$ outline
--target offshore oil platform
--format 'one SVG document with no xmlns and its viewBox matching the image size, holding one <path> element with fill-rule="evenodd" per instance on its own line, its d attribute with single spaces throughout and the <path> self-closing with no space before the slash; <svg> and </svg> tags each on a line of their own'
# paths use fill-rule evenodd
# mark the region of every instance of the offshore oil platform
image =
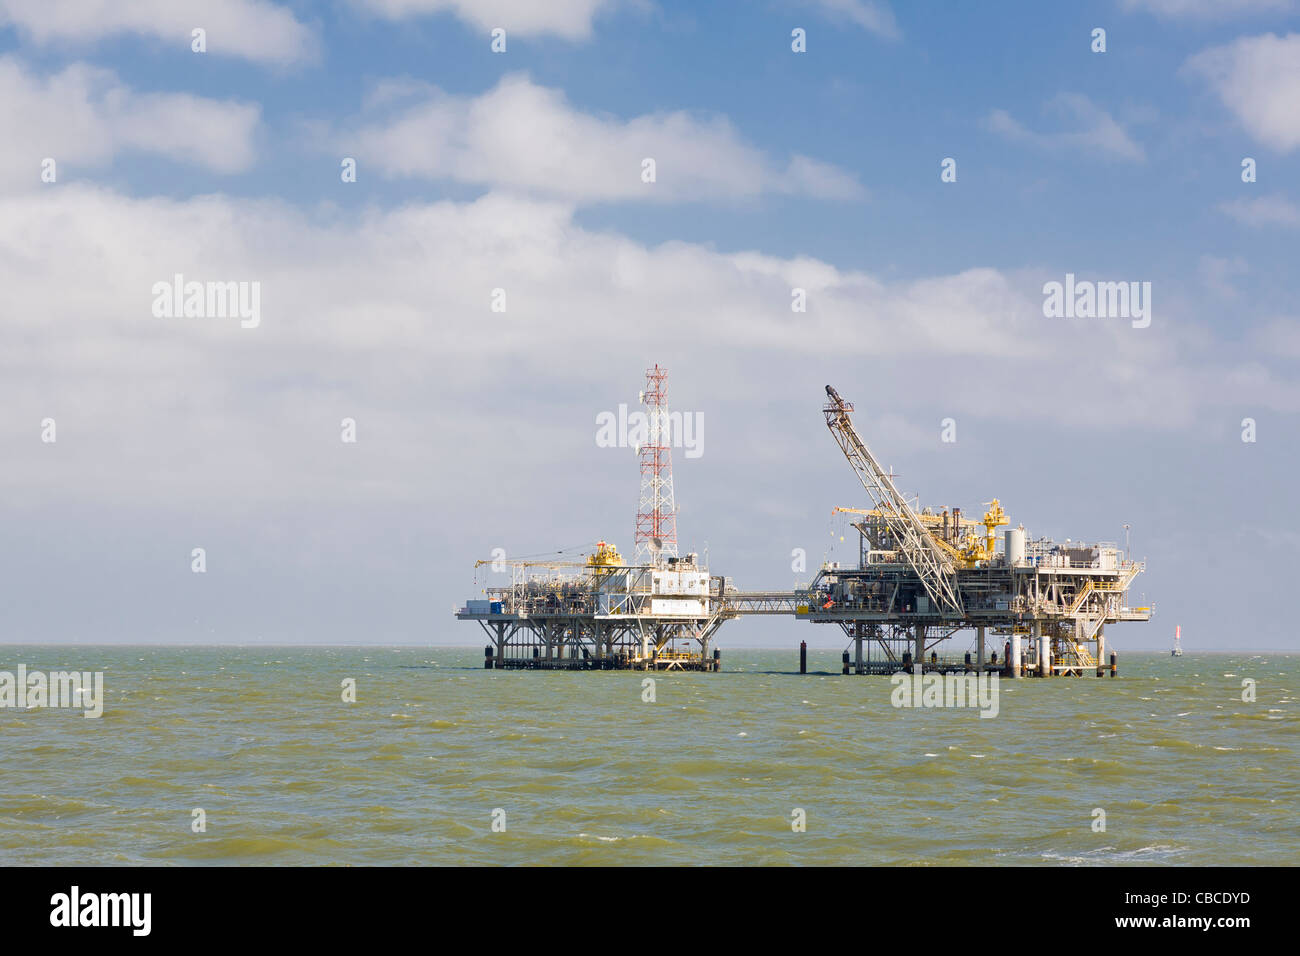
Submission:
<svg viewBox="0 0 1300 956">
<path fill-rule="evenodd" d="M 853 514 L 859 537 L 857 566 L 825 563 L 808 584 L 790 591 L 736 591 L 728 578 L 712 575 L 696 553 L 678 554 L 665 371 L 657 365 L 646 372 L 646 441 L 639 445 L 641 488 L 633 560 L 628 564 L 613 545 L 602 541 L 580 562 L 479 560 L 512 577 L 509 585 L 485 588 L 486 599 L 469 601 L 455 616 L 479 622 L 492 641 L 484 650 L 487 668 L 718 670 L 721 652 L 709 646 L 723 622 L 746 615 L 784 615 L 841 628 L 849 643 L 842 655 L 842 673 L 873 674 L 991 671 L 1014 677 L 1101 674 L 1106 670 L 1106 623 L 1150 620 L 1151 607 L 1129 607 L 1126 592 L 1144 567 L 1113 543 L 1082 544 L 1029 538 L 1022 524 L 1014 529 L 997 498 L 979 519 L 965 518 L 959 509 L 920 509 L 901 493 L 858 434 L 850 418 L 854 408 L 827 385 L 826 424 L 871 500 L 872 508 L 836 508 L 834 512 Z M 974 632 L 974 649 L 959 660 L 938 650 L 960 632 Z M 1109 669 L 1113 677 L 1117 662 L 1112 652 Z"/>
<path fill-rule="evenodd" d="M 471 601 L 456 613 L 460 620 L 478 620 L 493 641 L 485 650 L 486 667 L 557 669 L 644 669 L 717 670 L 721 656 L 716 648 L 710 657 L 710 640 L 724 621 L 738 615 L 725 603 L 725 579 L 712 577 L 695 552 L 679 556 L 671 460 L 672 421 L 667 407 L 666 370 L 656 366 L 646 372 L 646 387 L 639 398 L 646 407 L 645 436 L 636 450 L 640 460 L 641 490 L 635 532 L 635 553 L 632 563 L 626 563 L 614 545 L 602 542 L 581 562 L 480 560 L 476 565 L 511 574 L 511 585 L 485 589 L 488 599 Z"/>
</svg>

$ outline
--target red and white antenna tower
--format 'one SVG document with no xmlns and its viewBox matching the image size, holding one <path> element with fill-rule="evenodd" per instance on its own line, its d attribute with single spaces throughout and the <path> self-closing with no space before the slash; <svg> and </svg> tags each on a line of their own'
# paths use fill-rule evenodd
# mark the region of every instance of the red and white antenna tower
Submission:
<svg viewBox="0 0 1300 956">
<path fill-rule="evenodd" d="M 635 546 L 635 563 L 641 565 L 660 564 L 665 557 L 677 557 L 676 515 L 671 462 L 671 435 L 666 398 L 667 371 L 657 365 L 646 371 L 646 387 L 640 399 L 647 408 L 648 427 L 646 441 L 639 449 L 641 477 L 640 503 L 636 521 Z"/>
</svg>

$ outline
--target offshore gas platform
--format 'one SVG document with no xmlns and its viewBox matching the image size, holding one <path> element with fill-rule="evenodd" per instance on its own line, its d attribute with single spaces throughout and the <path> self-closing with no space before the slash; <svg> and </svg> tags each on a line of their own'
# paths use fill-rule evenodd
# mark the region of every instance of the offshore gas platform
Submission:
<svg viewBox="0 0 1300 956">
<path fill-rule="evenodd" d="M 558 669 L 654 669 L 717 670 L 721 656 L 716 649 L 709 655 L 711 638 L 724 621 L 737 615 L 724 602 L 725 580 L 711 576 L 696 552 L 679 556 L 671 459 L 672 421 L 667 405 L 667 371 L 657 366 L 646 371 L 646 386 L 639 397 L 646 408 L 644 434 L 636 449 L 640 460 L 641 490 L 635 529 L 635 554 L 628 564 L 614 545 L 601 541 L 583 562 L 480 560 L 476 565 L 512 575 L 510 584 L 486 589 L 487 599 L 472 600 L 456 613 L 460 620 L 478 620 L 493 642 L 484 650 L 487 667 Z"/>
<path fill-rule="evenodd" d="M 1150 620 L 1151 607 L 1129 607 L 1126 593 L 1144 567 L 1113 543 L 1058 543 L 1046 538 L 1030 539 L 1022 525 L 1012 528 L 999 500 L 993 499 L 980 519 L 965 518 L 959 508 L 923 509 L 904 496 L 859 435 L 850 417 L 855 408 L 826 386 L 825 422 L 872 502 L 869 508 L 836 507 L 835 512 L 853 514 L 859 537 L 857 566 L 824 563 L 809 583 L 789 591 L 737 591 L 726 577 L 712 575 L 696 553 L 678 554 L 665 369 L 648 369 L 641 400 L 648 410 L 645 441 L 639 445 L 641 487 L 633 561 L 627 563 L 612 544 L 600 541 L 582 562 L 479 560 L 512 577 L 509 584 L 485 589 L 486 599 L 472 600 L 456 612 L 457 619 L 478 621 L 492 641 L 484 650 L 487 668 L 718 670 L 721 652 L 709 645 L 723 622 L 746 615 L 784 615 L 841 628 L 848 642 L 842 656 L 842 673 L 992 671 L 1015 677 L 1102 674 L 1106 666 L 1106 623 Z M 960 660 L 938 651 L 959 632 L 974 633 L 974 648 Z"/>
</svg>

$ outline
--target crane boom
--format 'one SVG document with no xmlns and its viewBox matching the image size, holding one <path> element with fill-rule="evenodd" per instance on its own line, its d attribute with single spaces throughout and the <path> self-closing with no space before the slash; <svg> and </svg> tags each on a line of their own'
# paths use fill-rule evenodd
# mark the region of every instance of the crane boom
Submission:
<svg viewBox="0 0 1300 956">
<path fill-rule="evenodd" d="M 856 431 L 849 414 L 853 409 L 853 405 L 842 400 L 834 388 L 828 385 L 826 391 L 830 401 L 824 408 L 827 425 L 847 459 L 875 504 L 904 557 L 919 578 L 935 608 L 942 614 L 958 616 L 964 614 L 952 559 L 939 546 L 916 513 L 897 489 L 892 479 L 881 467 Z"/>
</svg>

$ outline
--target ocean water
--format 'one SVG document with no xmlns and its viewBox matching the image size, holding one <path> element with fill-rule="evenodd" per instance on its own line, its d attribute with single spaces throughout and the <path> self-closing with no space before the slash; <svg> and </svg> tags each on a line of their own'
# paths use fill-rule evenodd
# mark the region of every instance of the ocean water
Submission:
<svg viewBox="0 0 1300 956">
<path fill-rule="evenodd" d="M 797 652 L 724 650 L 721 674 L 655 674 L 655 702 L 643 702 L 642 674 L 484 671 L 480 647 L 0 647 L 0 670 L 103 670 L 106 702 L 99 720 L 71 710 L 0 708 L 0 864 L 176 865 L 521 864 L 1294 864 L 1300 861 L 1300 655 L 1121 655 L 1120 678 L 1001 681 L 998 717 L 983 720 L 976 709 L 894 708 L 889 677 L 840 676 L 838 652 L 810 652 L 809 675 L 797 675 Z M 1242 679 L 1257 681 L 1255 702 L 1242 701 Z M 357 702 L 343 702 L 341 684 L 355 679 Z M 1094 808 L 1105 811 L 1105 832 L 1094 831 Z M 206 832 L 193 831 L 196 808 L 204 810 Z M 806 830 L 794 832 L 796 809 L 804 811 Z"/>
</svg>

